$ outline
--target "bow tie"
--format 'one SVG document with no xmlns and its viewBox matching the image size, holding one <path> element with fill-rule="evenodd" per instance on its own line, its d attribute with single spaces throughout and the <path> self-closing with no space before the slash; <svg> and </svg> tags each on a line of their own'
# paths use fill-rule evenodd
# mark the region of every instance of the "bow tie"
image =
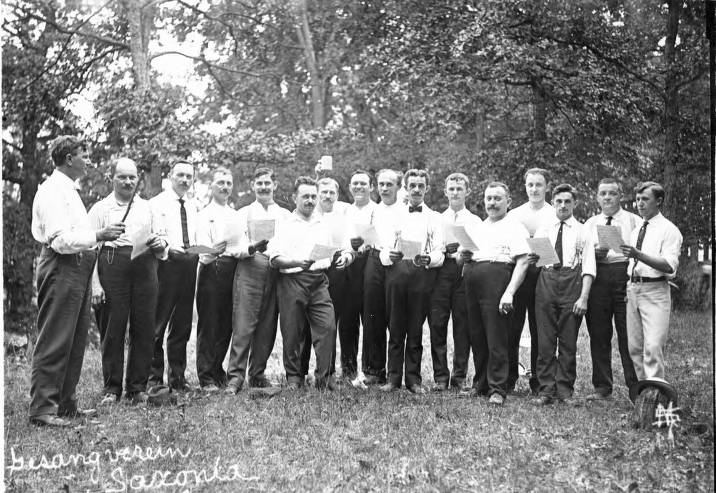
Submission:
<svg viewBox="0 0 716 493">
<path fill-rule="evenodd" d="M 409 213 L 418 212 L 422 212 L 422 205 L 418 205 L 420 206 L 409 206 Z"/>
</svg>

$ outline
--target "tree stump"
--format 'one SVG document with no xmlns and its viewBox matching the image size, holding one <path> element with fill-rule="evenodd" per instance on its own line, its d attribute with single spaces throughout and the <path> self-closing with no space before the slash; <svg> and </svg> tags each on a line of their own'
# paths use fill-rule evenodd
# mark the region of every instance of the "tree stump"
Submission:
<svg viewBox="0 0 716 493">
<path fill-rule="evenodd" d="M 666 409 L 669 404 L 668 398 L 656 387 L 646 387 L 639 395 L 636 399 L 634 409 L 632 415 L 632 423 L 635 428 L 648 430 L 652 428 L 653 424 L 656 420 L 656 411 L 660 403 Z"/>
</svg>

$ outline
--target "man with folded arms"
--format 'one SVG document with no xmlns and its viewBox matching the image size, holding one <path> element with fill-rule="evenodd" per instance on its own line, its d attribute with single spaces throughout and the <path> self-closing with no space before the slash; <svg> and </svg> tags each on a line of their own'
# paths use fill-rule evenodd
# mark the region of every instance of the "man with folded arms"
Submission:
<svg viewBox="0 0 716 493">
<path fill-rule="evenodd" d="M 128 320 L 129 328 L 125 389 L 126 397 L 134 404 L 147 402 L 146 390 L 152 358 L 154 331 L 154 319 L 158 293 L 158 259 L 166 260 L 168 241 L 158 233 L 164 229 L 153 219 L 149 203 L 137 195 L 131 198 L 138 183 L 138 173 L 136 163 L 129 158 L 119 158 L 113 164 L 112 182 L 113 192 L 93 206 L 88 214 L 93 228 L 99 229 L 121 221 L 130 206 L 129 212 L 125 220 L 126 232 L 115 240 L 102 242 L 93 279 L 93 304 L 100 306 L 99 329 L 101 338 L 102 369 L 104 385 L 104 396 L 100 403 L 104 405 L 116 403 L 122 394 L 122 380 L 124 372 L 124 348 Z M 132 259 L 133 235 L 139 246 L 146 250 Z"/>
<path fill-rule="evenodd" d="M 277 285 L 281 329 L 283 340 L 283 360 L 289 389 L 296 390 L 303 386 L 304 382 L 301 361 L 302 344 L 305 339 L 305 331 L 310 330 L 312 342 L 316 356 L 315 385 L 320 389 L 336 390 L 337 386 L 331 373 L 332 360 L 334 356 L 336 331 L 334 310 L 328 290 L 328 279 L 325 272 L 332 263 L 334 256 L 314 260 L 309 257 L 315 245 L 331 246 L 332 238 L 330 228 L 314 210 L 318 199 L 316 181 L 307 177 L 299 177 L 294 184 L 294 200 L 297 208 L 280 227 L 275 238 L 270 243 L 270 264 L 280 270 Z M 338 254 L 335 264 L 339 268 L 345 268 L 353 260 L 353 255 L 349 250 Z"/>
<path fill-rule="evenodd" d="M 509 188 L 503 182 L 490 182 L 484 193 L 484 202 L 488 217 L 476 228 L 466 228 L 478 248 L 477 253 L 463 248 L 461 255 L 466 263 L 463 270 L 471 344 L 476 364 L 476 374 L 471 395 L 489 395 L 489 403 L 493 405 L 503 405 L 508 389 L 508 334 L 511 326 L 514 296 L 525 275 L 529 250 L 526 239 L 530 236 L 520 222 L 507 216 L 507 210 L 511 202 Z"/>
<path fill-rule="evenodd" d="M 196 301 L 198 314 L 196 343 L 197 347 L 196 361 L 199 384 L 206 392 L 215 392 L 226 385 L 226 374 L 222 367 L 232 335 L 233 283 L 237 259 L 233 254 L 238 247 L 238 229 L 237 212 L 227 203 L 233 188 L 233 178 L 231 172 L 222 166 L 212 171 L 211 194 L 211 202 L 198 213 L 197 239 L 198 244 L 214 248 L 216 253 L 200 254 Z M 235 245 L 227 245 L 227 229 L 230 225 L 237 230 Z"/>
<path fill-rule="evenodd" d="M 272 386 L 265 374 L 266 366 L 275 342 L 278 319 L 278 304 L 276 294 L 276 270 L 272 270 L 266 250 L 270 237 L 254 237 L 259 231 L 252 231 L 252 225 L 259 221 L 273 222 L 274 235 L 291 213 L 274 203 L 274 193 L 277 187 L 274 172 L 270 168 L 260 167 L 255 170 L 251 186 L 256 198 L 255 202 L 238 210 L 238 222 L 240 229 L 244 232 L 239 249 L 239 257 L 234 278 L 233 299 L 233 330 L 227 374 L 228 381 L 226 393 L 234 394 L 241 390 L 245 381 L 248 363 L 249 386 L 263 388 Z"/>
<path fill-rule="evenodd" d="M 628 389 L 638 382 L 629 351 L 626 314 L 626 293 L 628 260 L 621 252 L 598 247 L 598 225 L 616 226 L 620 229 L 623 242 L 627 243 L 632 232 L 641 221 L 640 217 L 621 208 L 622 193 L 620 184 L 614 178 L 605 178 L 598 183 L 597 199 L 602 212 L 587 220 L 585 224 L 595 242 L 596 276 L 593 282 L 589 297 L 586 320 L 590 343 L 594 392 L 585 397 L 587 401 L 608 399 L 612 396 L 613 382 L 611 363 L 612 355 L 611 339 L 615 328 L 625 382 Z"/>
<path fill-rule="evenodd" d="M 637 184 L 635 188 L 637 209 L 643 220 L 631 233 L 629 244 L 622 246 L 622 252 L 630 261 L 628 268 L 630 278 L 627 288 L 627 327 L 630 352 L 638 380 L 654 378 L 665 379 L 663 347 L 667 340 L 671 305 L 670 287 L 667 280 L 676 274 L 683 237 L 677 227 L 663 216 L 660 211 L 665 195 L 663 187 L 656 182 L 648 181 Z"/>
<path fill-rule="evenodd" d="M 389 314 L 388 382 L 380 388 L 383 392 L 400 389 L 404 375 L 406 388 L 414 394 L 424 394 L 426 390 L 421 386 L 422 329 L 430 308 L 430 296 L 436 277 L 437 269 L 442 265 L 444 258 L 443 252 L 444 244 L 440 215 L 428 208 L 423 202 L 429 183 L 428 173 L 424 170 L 410 169 L 404 175 L 404 184 L 409 197 L 409 203 L 403 207 L 393 227 L 394 247 L 380 251 L 380 260 L 386 268 L 385 278 L 387 310 Z M 405 256 L 401 244 L 405 241 L 416 241 L 421 248 L 417 255 Z"/>
<path fill-rule="evenodd" d="M 79 381 L 90 322 L 91 278 L 96 256 L 94 249 L 98 242 L 116 240 L 125 230 L 124 223 L 114 223 L 97 230 L 92 229 L 86 210 L 76 188 L 76 180 L 84 176 L 90 163 L 87 148 L 81 140 L 72 136 L 62 136 L 53 141 L 51 154 L 55 169 L 47 180 L 39 186 L 34 198 L 31 230 L 34 238 L 43 245 L 37 267 L 38 311 L 38 335 L 32 359 L 29 417 L 31 424 L 64 427 L 72 425 L 65 417 L 81 417 L 95 414 L 95 410 L 81 410 L 77 404 L 76 387 Z"/>
<path fill-rule="evenodd" d="M 443 266 L 438 270 L 437 277 L 431 296 L 428 319 L 431 339 L 431 351 L 435 385 L 434 390 L 444 390 L 449 386 L 458 390 L 462 388 L 466 377 L 470 351 L 470 343 L 467 322 L 467 309 L 462 271 L 463 263 L 458 252 L 459 243 L 453 242 L 446 245 Z M 454 226 L 474 226 L 482 222 L 480 218 L 469 211 L 465 206 L 465 200 L 470 191 L 468 178 L 463 173 L 452 173 L 445 179 L 445 194 L 449 201 L 449 208 L 442 213 L 443 227 L 448 228 Z M 447 327 L 452 312 L 452 321 L 454 348 L 452 376 L 450 373 L 447 360 Z"/>
<path fill-rule="evenodd" d="M 538 405 L 547 405 L 557 400 L 571 403 L 576 377 L 576 356 L 578 331 L 587 308 L 589 293 L 596 271 L 593 240 L 588 229 L 574 218 L 573 211 L 576 204 L 576 190 L 569 184 L 561 184 L 553 189 L 552 200 L 557 215 L 550 223 L 542 225 L 535 234 L 535 238 L 548 238 L 557 255 L 558 262 L 541 268 L 536 290 L 536 314 L 539 330 L 539 352 L 537 368 L 540 385 L 539 396 L 534 402 Z M 530 253 L 529 260 L 535 263 L 539 258 L 538 254 Z"/>
</svg>

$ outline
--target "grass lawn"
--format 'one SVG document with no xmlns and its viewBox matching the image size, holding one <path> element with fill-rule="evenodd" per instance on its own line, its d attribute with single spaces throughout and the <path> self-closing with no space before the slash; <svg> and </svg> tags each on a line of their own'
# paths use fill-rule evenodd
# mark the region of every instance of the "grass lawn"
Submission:
<svg viewBox="0 0 716 493">
<path fill-rule="evenodd" d="M 576 406 L 532 407 L 526 394 L 527 383 L 524 378 L 517 384 L 522 396 L 510 396 L 502 408 L 490 408 L 483 398 L 461 397 L 453 392 L 413 396 L 404 390 L 386 395 L 373 388 L 366 392 L 347 388 L 335 393 L 315 391 L 283 392 L 274 398 L 257 398 L 244 391 L 235 396 L 194 394 L 175 407 L 147 409 L 118 405 L 103 411 L 98 421 L 77 422 L 76 428 L 60 430 L 34 427 L 27 422 L 29 371 L 26 363 L 5 358 L 5 491 L 125 491 L 144 488 L 162 491 L 354 491 L 411 490 L 428 491 L 714 491 L 713 330 L 710 313 L 675 313 L 666 352 L 668 379 L 678 388 L 684 420 L 670 441 L 666 431 L 637 431 L 630 426 L 631 410 L 616 349 L 612 351 L 616 387 L 613 401 Z M 79 389 L 81 404 L 95 406 L 102 390 L 99 351 L 88 348 Z M 583 326 L 579 337 L 577 398 L 592 391 L 588 337 Z M 428 328 L 424 330 L 423 383 L 432 383 Z M 276 382 L 282 380 L 279 340 L 270 364 L 269 376 Z M 195 368 L 188 375 L 196 383 Z"/>
</svg>

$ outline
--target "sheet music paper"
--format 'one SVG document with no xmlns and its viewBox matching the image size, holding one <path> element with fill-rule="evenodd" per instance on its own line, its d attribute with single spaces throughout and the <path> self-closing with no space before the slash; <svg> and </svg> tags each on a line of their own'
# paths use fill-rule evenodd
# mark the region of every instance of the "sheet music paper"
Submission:
<svg viewBox="0 0 716 493">
<path fill-rule="evenodd" d="M 555 264 L 559 263 L 559 259 L 555 250 L 549 239 L 545 237 L 538 238 L 527 238 L 528 245 L 532 253 L 539 255 L 539 259 L 536 264 L 536 267 L 540 267 L 547 265 Z"/>
<path fill-rule="evenodd" d="M 335 252 L 339 251 L 339 248 L 332 246 L 317 244 L 315 244 L 312 249 L 309 255 L 309 259 L 314 261 L 318 261 L 327 258 L 332 260 Z"/>
<path fill-rule="evenodd" d="M 132 243 L 132 251 L 130 255 L 130 259 L 133 259 L 141 255 L 150 248 L 146 244 L 151 235 L 150 224 L 143 224 L 136 229 L 132 228 L 128 233 L 130 240 Z"/>
<path fill-rule="evenodd" d="M 626 244 L 622 237 L 620 227 L 613 225 L 597 225 L 597 229 L 598 239 L 600 247 L 607 247 L 616 252 L 621 254 L 621 245 Z"/>
<path fill-rule="evenodd" d="M 190 247 L 186 249 L 186 253 L 193 254 L 217 254 L 218 250 L 214 248 L 208 246 L 202 245 L 196 245 Z"/>
<path fill-rule="evenodd" d="M 422 242 L 405 239 L 401 238 L 398 245 L 398 249 L 403 253 L 405 259 L 413 259 L 415 256 L 423 254 L 422 247 Z"/>
<path fill-rule="evenodd" d="M 253 242 L 264 240 L 269 240 L 273 238 L 275 234 L 275 219 L 265 219 L 263 220 L 247 220 L 248 228 L 250 239 Z"/>
<path fill-rule="evenodd" d="M 224 241 L 226 241 L 226 249 L 237 248 L 241 239 L 241 229 L 238 223 L 230 221 L 226 223 L 224 233 Z"/>
<path fill-rule="evenodd" d="M 364 244 L 374 246 L 378 243 L 378 238 L 376 230 L 374 224 L 355 224 L 356 232 L 356 236 L 360 237 L 364 240 Z"/>
<path fill-rule="evenodd" d="M 454 243 L 458 243 L 465 249 L 476 253 L 479 249 L 475 242 L 466 230 L 464 226 L 449 224 L 446 227 L 446 244 Z"/>
</svg>

